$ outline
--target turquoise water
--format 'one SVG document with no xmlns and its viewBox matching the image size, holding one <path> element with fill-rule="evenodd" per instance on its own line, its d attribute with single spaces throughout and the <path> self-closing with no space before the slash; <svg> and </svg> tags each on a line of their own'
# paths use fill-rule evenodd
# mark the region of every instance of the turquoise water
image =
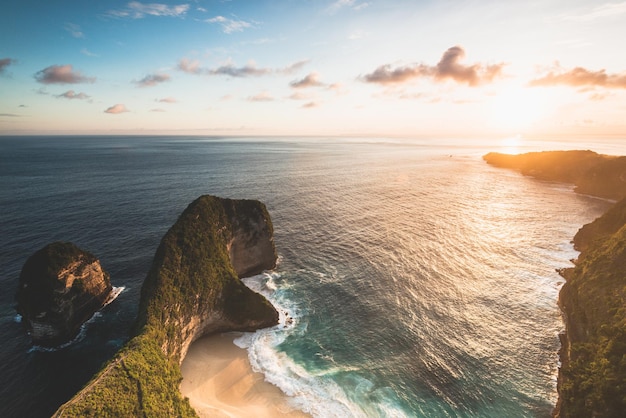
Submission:
<svg viewBox="0 0 626 418">
<path fill-rule="evenodd" d="M 395 140 L 385 139 L 89 137 L 85 138 L 0 138 L 0 190 L 2 237 L 0 257 L 2 287 L 9 290 L 0 295 L 0 336 L 1 416 L 47 416 L 79 389 L 125 341 L 137 309 L 139 290 L 159 240 L 186 205 L 201 194 L 260 199 L 267 204 L 273 220 L 280 261 L 277 270 L 247 280 L 250 286 L 266 294 L 282 311 L 280 326 L 241 337 L 236 343 L 249 349 L 251 363 L 282 389 L 299 408 L 320 417 L 458 417 L 549 416 L 556 401 L 558 333 L 563 327 L 555 300 L 562 281 L 554 269 L 566 266 L 576 255 L 569 242 L 579 227 L 604 212 L 610 202 L 574 194 L 571 186 L 538 181 L 486 165 L 479 157 L 489 151 L 503 150 L 498 142 L 471 145 L 458 141 Z M 22 264 L 29 255 L 52 240 L 69 240 L 99 256 L 114 285 L 127 289 L 87 326 L 78 341 L 54 352 L 33 350 L 15 317 L 13 296 Z M 579 144 L 537 142 L 519 150 L 588 148 L 625 155 L 618 140 Z"/>
</svg>

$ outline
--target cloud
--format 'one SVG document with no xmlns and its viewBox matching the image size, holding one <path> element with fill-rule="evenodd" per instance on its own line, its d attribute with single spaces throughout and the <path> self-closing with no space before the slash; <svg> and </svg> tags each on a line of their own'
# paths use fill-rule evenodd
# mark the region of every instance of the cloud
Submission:
<svg viewBox="0 0 626 418">
<path fill-rule="evenodd" d="M 163 73 L 158 73 L 156 74 L 151 74 L 146 76 L 142 79 L 134 82 L 139 87 L 152 87 L 164 82 L 170 81 L 170 75 Z"/>
<path fill-rule="evenodd" d="M 368 2 L 359 2 L 356 0 L 337 0 L 329 6 L 326 10 L 327 13 L 332 15 L 335 14 L 341 10 L 347 8 L 351 9 L 355 11 L 359 11 L 369 6 L 371 4 Z"/>
<path fill-rule="evenodd" d="M 21 115 L 9 113 L 0 113 L 0 117 L 21 117 Z"/>
<path fill-rule="evenodd" d="M 108 108 L 104 111 L 105 113 L 112 114 L 119 114 L 124 113 L 129 111 L 125 106 L 124 104 L 115 104 L 115 105 Z"/>
<path fill-rule="evenodd" d="M 626 14 L 626 2 L 622 2 L 618 3 L 607 3 L 596 7 L 582 14 L 562 15 L 559 20 L 577 22 L 589 22 L 597 19 L 614 17 Z"/>
<path fill-rule="evenodd" d="M 85 37 L 80 26 L 76 24 L 72 23 L 67 23 L 64 25 L 64 29 L 71 34 L 74 38 L 79 38 L 77 39 L 83 38 Z"/>
<path fill-rule="evenodd" d="M 150 112 L 165 112 L 167 111 L 161 108 L 153 108 L 155 109 L 151 109 Z"/>
<path fill-rule="evenodd" d="M 98 55 L 91 52 L 88 49 L 84 48 L 80 50 L 80 53 L 86 56 L 93 57 L 98 57 Z"/>
<path fill-rule="evenodd" d="M 270 102 L 275 100 L 274 97 L 269 94 L 269 93 L 264 91 L 256 95 L 248 97 L 248 101 L 255 102 Z"/>
<path fill-rule="evenodd" d="M 254 27 L 253 23 L 240 20 L 236 20 L 227 18 L 223 16 L 218 16 L 211 18 L 204 21 L 208 23 L 216 23 L 221 25 L 224 33 L 229 34 L 236 32 L 241 32 L 245 29 Z"/>
<path fill-rule="evenodd" d="M 472 87 L 491 82 L 501 75 L 504 63 L 490 65 L 478 64 L 467 66 L 459 62 L 465 57 L 465 52 L 461 46 L 455 46 L 448 49 L 437 64 L 433 66 L 422 64 L 416 64 L 393 69 L 388 63 L 379 67 L 371 73 L 360 78 L 365 82 L 383 84 L 383 85 L 404 83 L 416 78 L 431 78 L 437 81 L 441 81 L 449 79 L 461 84 L 466 84 Z"/>
<path fill-rule="evenodd" d="M 300 91 L 299 91 L 290 95 L 288 98 L 292 100 L 310 100 L 313 96 L 309 94 L 304 93 Z"/>
<path fill-rule="evenodd" d="M 65 91 L 67 92 L 55 96 L 58 98 L 76 99 L 83 100 L 91 98 L 83 92 L 77 94 L 72 90 Z"/>
<path fill-rule="evenodd" d="M 216 68 L 202 68 L 197 60 L 190 61 L 186 58 L 179 60 L 178 69 L 189 74 L 202 75 L 223 75 L 240 78 L 254 76 L 261 76 L 275 74 L 292 74 L 308 63 L 308 60 L 299 61 L 283 68 L 269 68 L 257 67 L 255 63 L 251 62 L 244 66 L 238 68 L 231 60 Z"/>
<path fill-rule="evenodd" d="M 163 103 L 169 103 L 171 104 L 179 102 L 174 98 L 172 97 L 167 97 L 165 98 L 159 99 L 156 101 Z"/>
<path fill-rule="evenodd" d="M 72 65 L 52 65 L 36 73 L 34 77 L 39 82 L 45 84 L 66 84 L 89 83 L 95 82 L 95 78 L 91 77 L 87 77 L 83 75 L 78 71 L 74 71 Z"/>
<path fill-rule="evenodd" d="M 1 58 L 0 61 L 0 74 L 3 74 L 8 67 L 16 63 L 16 60 L 11 58 L 7 58 Z"/>
<path fill-rule="evenodd" d="M 539 78 L 530 81 L 529 86 L 548 86 L 565 85 L 575 87 L 590 86 L 607 88 L 611 89 L 626 88 L 626 73 L 618 74 L 607 74 L 605 70 L 591 71 L 582 67 L 576 67 L 570 70 L 565 70 L 557 63 L 554 68 L 545 75 Z"/>
<path fill-rule="evenodd" d="M 107 13 L 110 16 L 121 18 L 126 18 L 139 19 L 148 16 L 156 16 L 179 17 L 184 16 L 190 8 L 189 4 L 182 4 L 171 6 L 164 4 L 154 3 L 146 4 L 136 1 L 128 3 L 126 8 L 119 10 L 112 10 Z"/>
<path fill-rule="evenodd" d="M 313 72 L 305 76 L 303 79 L 290 82 L 290 86 L 293 88 L 300 88 L 319 87 L 323 87 L 327 85 L 319 81 L 319 73 Z"/>
<path fill-rule="evenodd" d="M 308 102 L 302 105 L 301 108 L 315 108 L 319 106 L 319 104 L 315 102 L 311 101 L 312 102 Z"/>
</svg>

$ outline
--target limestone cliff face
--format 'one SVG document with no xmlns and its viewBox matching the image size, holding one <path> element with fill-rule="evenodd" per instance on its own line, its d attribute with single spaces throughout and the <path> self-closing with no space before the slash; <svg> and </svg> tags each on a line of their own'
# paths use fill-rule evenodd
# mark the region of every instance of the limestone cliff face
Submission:
<svg viewBox="0 0 626 418">
<path fill-rule="evenodd" d="M 142 288 L 139 312 L 135 327 L 134 336 L 86 387 L 58 410 L 55 416 L 197 416 L 187 401 L 181 397 L 178 386 L 181 380 L 179 365 L 192 341 L 207 334 L 230 331 L 251 331 L 278 324 L 278 313 L 263 296 L 254 292 L 242 283 L 239 278 L 256 274 L 275 266 L 277 257 L 274 246 L 272 224 L 266 208 L 261 202 L 250 200 L 232 200 L 209 196 L 201 196 L 189 205 L 162 239 Z"/>
<path fill-rule="evenodd" d="M 279 314 L 264 297 L 252 291 L 240 281 L 240 277 L 247 277 L 274 267 L 277 259 L 273 239 L 273 229 L 265 206 L 258 201 L 221 199 L 213 196 L 203 196 L 190 204 L 162 240 L 143 286 L 138 329 L 151 328 L 166 331 L 161 344 L 166 355 L 182 361 L 190 343 L 203 335 L 223 331 L 250 331 L 277 324 Z"/>
<path fill-rule="evenodd" d="M 71 340 L 77 333 L 81 325 L 97 311 L 108 298 L 112 289 L 109 276 L 102 268 L 96 257 L 70 243 L 55 242 L 38 251 L 27 260 L 20 274 L 17 296 L 17 310 L 21 315 L 34 343 L 39 345 L 54 346 Z"/>
</svg>

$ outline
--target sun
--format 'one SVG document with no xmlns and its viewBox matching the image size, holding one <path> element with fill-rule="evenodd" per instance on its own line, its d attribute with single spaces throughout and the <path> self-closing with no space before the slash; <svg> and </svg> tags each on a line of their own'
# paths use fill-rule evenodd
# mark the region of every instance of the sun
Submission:
<svg viewBox="0 0 626 418">
<path fill-rule="evenodd" d="M 508 85 L 497 91 L 491 103 L 491 122 L 495 128 L 512 133 L 521 133 L 525 130 L 532 127 L 535 123 L 548 116 L 552 100 L 545 90 L 540 88 L 527 87 L 522 85 Z"/>
</svg>

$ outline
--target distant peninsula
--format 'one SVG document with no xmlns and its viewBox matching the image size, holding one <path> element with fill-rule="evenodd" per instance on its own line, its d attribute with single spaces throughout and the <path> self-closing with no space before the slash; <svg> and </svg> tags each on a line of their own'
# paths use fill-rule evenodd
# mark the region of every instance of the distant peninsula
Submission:
<svg viewBox="0 0 626 418">
<path fill-rule="evenodd" d="M 180 395 L 179 386 L 182 379 L 179 367 L 191 342 L 207 334 L 231 331 L 251 331 L 278 324 L 278 313 L 266 298 L 252 291 L 241 282 L 240 278 L 257 274 L 275 267 L 277 258 L 273 240 L 273 228 L 267 209 L 261 202 L 252 200 L 232 200 L 205 195 L 197 199 L 188 206 L 162 239 L 141 290 L 140 307 L 132 338 L 79 393 L 58 409 L 54 416 L 59 417 L 113 416 L 192 417 L 198 416 L 187 400 Z"/>
<path fill-rule="evenodd" d="M 619 157 L 604 155 L 588 150 L 565 151 L 533 152 L 515 155 L 498 153 L 487 153 L 483 158 L 488 164 L 498 167 L 514 169 L 525 175 L 532 176 L 541 180 L 562 182 L 574 184 L 576 193 L 586 194 L 616 200 L 626 197 L 626 156 Z"/>
<path fill-rule="evenodd" d="M 622 417 L 626 408 L 626 157 L 616 157 L 597 154 L 591 151 L 555 151 L 512 155 L 491 153 L 484 156 L 485 161 L 495 166 L 514 169 L 538 179 L 572 183 L 576 192 L 606 198 L 618 200 L 605 214 L 580 229 L 573 239 L 575 248 L 581 252 L 573 268 L 566 268 L 559 271 L 566 281 L 559 294 L 559 305 L 563 313 L 566 331 L 561 337 L 562 347 L 560 351 L 561 364 L 558 380 L 559 399 L 553 415 L 559 418 L 590 417 Z"/>
</svg>

